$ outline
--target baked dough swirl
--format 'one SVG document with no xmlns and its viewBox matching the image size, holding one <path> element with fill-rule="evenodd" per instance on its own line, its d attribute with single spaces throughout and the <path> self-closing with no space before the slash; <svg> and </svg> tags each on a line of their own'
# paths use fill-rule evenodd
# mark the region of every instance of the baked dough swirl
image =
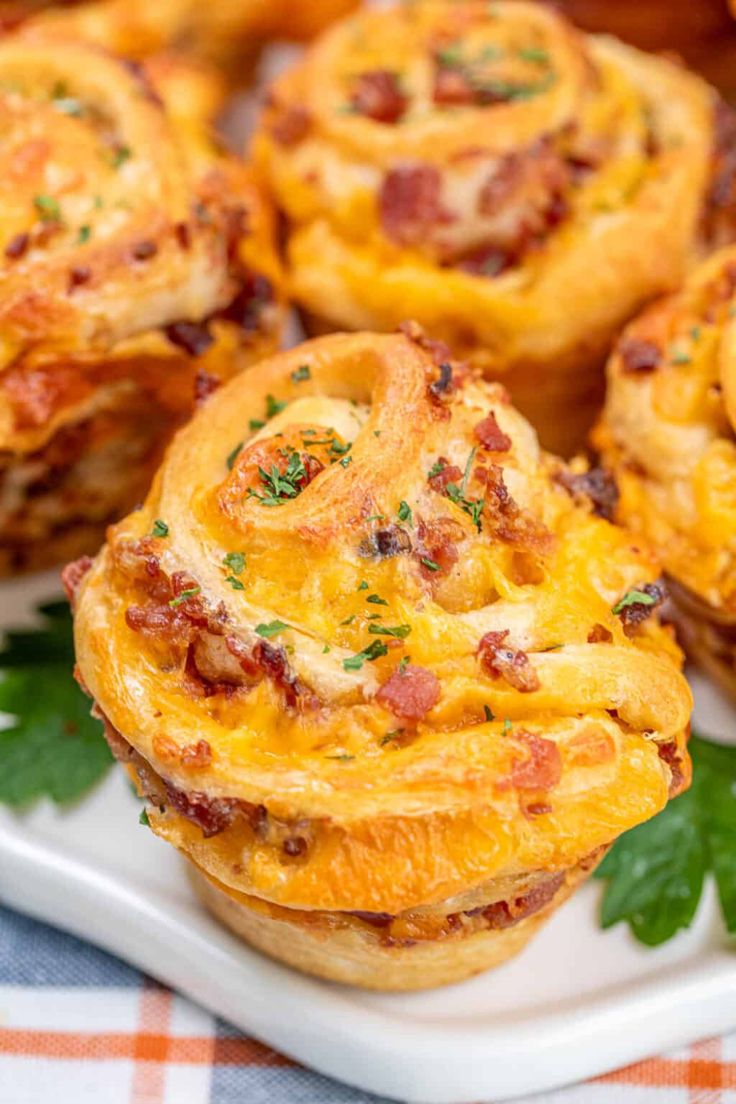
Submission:
<svg viewBox="0 0 736 1104">
<path fill-rule="evenodd" d="M 657 568 L 627 535 L 594 513 L 608 504 L 597 473 L 570 470 L 540 450 L 534 433 L 499 384 L 488 383 L 410 325 L 402 335 L 328 335 L 271 358 L 217 392 L 174 440 L 144 507 L 113 528 L 97 561 L 72 564 L 65 577 L 74 602 L 78 672 L 107 725 L 110 744 L 137 776 L 152 828 L 189 857 L 208 903 L 251 942 L 307 971 L 375 988 L 420 988 L 460 979 L 514 953 L 594 865 L 618 834 L 656 813 L 689 779 L 686 737 L 691 701 L 671 632 L 659 624 Z"/>
<path fill-rule="evenodd" d="M 736 249 L 729 247 L 702 264 L 678 293 L 652 306 L 624 332 L 609 362 L 607 403 L 593 440 L 620 486 L 619 516 L 628 526 L 651 541 L 672 581 L 671 589 L 679 608 L 683 641 L 696 658 L 736 695 L 736 373 Z"/>
<path fill-rule="evenodd" d="M 408 316 L 508 386 L 518 407 L 531 418 L 546 446 L 569 452 L 580 442 L 602 400 L 603 364 L 615 332 L 649 297 L 675 287 L 694 248 L 713 158 L 715 94 L 701 79 L 666 60 L 644 54 L 613 39 L 585 36 L 541 3 L 421 2 L 363 12 L 329 29 L 274 86 L 254 147 L 255 156 L 289 224 L 288 253 L 290 286 L 312 329 L 391 329 Z"/>
<path fill-rule="evenodd" d="M 103 526 L 143 498 L 170 432 L 191 412 L 196 378 L 200 393 L 276 347 L 281 315 L 271 217 L 246 167 L 215 149 L 198 116 L 186 114 L 181 97 L 168 113 L 146 73 L 91 46 L 19 31 L 0 42 L 0 572 L 55 561 L 98 546 Z M 164 92 L 175 75 L 171 63 L 161 75 Z"/>
</svg>

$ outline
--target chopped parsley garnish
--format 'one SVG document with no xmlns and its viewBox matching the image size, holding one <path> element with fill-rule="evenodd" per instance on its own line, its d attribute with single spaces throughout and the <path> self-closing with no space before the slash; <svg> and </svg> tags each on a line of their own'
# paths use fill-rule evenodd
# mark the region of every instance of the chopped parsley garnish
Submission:
<svg viewBox="0 0 736 1104">
<path fill-rule="evenodd" d="M 346 626 L 351 624 L 355 619 L 356 614 L 352 614 L 339 623 L 342 626 Z"/>
<path fill-rule="evenodd" d="M 143 809 L 139 816 L 139 824 L 150 828 L 151 827 L 148 815 L 146 809 Z"/>
<path fill-rule="evenodd" d="M 398 737 L 403 735 L 404 729 L 400 728 L 398 729 L 389 731 L 383 735 L 380 741 L 380 746 L 384 746 Z"/>
<path fill-rule="evenodd" d="M 226 459 L 226 467 L 231 471 L 244 445 L 244 441 L 240 441 L 228 455 Z"/>
<path fill-rule="evenodd" d="M 380 620 L 384 616 L 380 613 L 374 613 L 372 614 L 366 615 L 365 620 L 371 621 L 374 620 Z"/>
<path fill-rule="evenodd" d="M 634 605 L 653 606 L 657 601 L 656 597 L 642 590 L 633 588 L 624 595 L 612 608 L 612 613 L 617 616 L 625 609 Z"/>
<path fill-rule="evenodd" d="M 238 578 L 233 575 L 228 575 L 225 579 L 226 582 L 229 583 L 234 590 L 243 591 L 245 588 L 244 583 Z"/>
<path fill-rule="evenodd" d="M 343 468 L 347 468 L 352 462 L 352 456 L 347 456 L 340 459 L 339 463 Z"/>
<path fill-rule="evenodd" d="M 383 626 L 372 624 L 368 628 L 369 633 L 376 635 L 383 635 L 403 639 L 407 637 L 411 631 L 411 625 L 405 624 L 394 626 Z"/>
<path fill-rule="evenodd" d="M 169 536 L 169 525 L 160 519 L 156 519 L 154 522 L 151 533 L 152 536 L 158 538 L 164 538 Z"/>
<path fill-rule="evenodd" d="M 382 641 L 376 640 L 361 651 L 343 660 L 343 667 L 345 671 L 360 670 L 366 661 L 373 661 L 380 657 L 385 656 L 388 652 L 387 646 Z"/>
<path fill-rule="evenodd" d="M 362 580 L 358 586 L 356 590 L 361 591 L 367 589 L 369 585 L 367 581 L 366 580 Z"/>
<path fill-rule="evenodd" d="M 495 719 L 492 711 L 487 704 L 483 706 L 484 710 L 484 714 L 486 722 L 490 722 Z"/>
<path fill-rule="evenodd" d="M 401 500 L 397 514 L 399 520 L 403 522 L 408 522 L 411 526 L 413 523 L 413 518 L 412 511 L 408 504 L 405 500 Z"/>
<path fill-rule="evenodd" d="M 242 573 L 245 568 L 246 562 L 246 555 L 242 552 L 234 551 L 227 553 L 223 559 L 223 563 L 231 570 L 233 574 L 238 575 Z"/>
<path fill-rule="evenodd" d="M 44 221 L 62 221 L 61 209 L 58 201 L 53 197 L 42 194 L 34 197 L 33 202 L 36 209 Z"/>
<path fill-rule="evenodd" d="M 64 114 L 74 117 L 81 117 L 84 112 L 84 108 L 82 104 L 78 99 L 63 94 L 61 95 L 54 95 L 52 102 L 57 110 Z"/>
<path fill-rule="evenodd" d="M 322 651 L 322 654 L 326 654 L 330 652 L 331 648 L 329 644 L 325 644 Z"/>
<path fill-rule="evenodd" d="M 248 497 L 256 498 L 262 505 L 272 507 L 281 505 L 285 502 L 297 497 L 307 480 L 306 470 L 300 454 L 294 451 L 290 454 L 285 473 L 281 473 L 277 465 L 273 464 L 269 473 L 259 466 L 258 471 L 266 493 L 262 494 L 249 487 L 247 491 Z"/>
<path fill-rule="evenodd" d="M 473 461 L 477 450 L 473 448 L 470 453 L 466 465 L 462 481 L 459 487 L 453 483 L 448 483 L 445 489 L 446 496 L 468 514 L 479 532 L 481 531 L 482 521 L 481 523 L 482 513 L 485 502 L 484 498 L 470 499 L 466 496 L 467 486 Z"/>
<path fill-rule="evenodd" d="M 266 421 L 260 419 L 253 418 L 249 420 L 249 429 L 253 432 L 257 431 L 264 427 Z"/>
<path fill-rule="evenodd" d="M 77 240 L 77 244 L 85 244 L 90 239 L 92 231 L 89 225 L 86 224 L 79 227 Z"/>
<path fill-rule="evenodd" d="M 342 456 L 348 453 L 352 447 L 352 442 L 341 444 L 335 437 L 332 441 L 329 451 L 337 456 Z"/>
<path fill-rule="evenodd" d="M 340 753 L 335 755 L 326 755 L 325 758 L 331 760 L 343 762 L 354 760 L 355 756 L 351 754 L 345 753 Z"/>
<path fill-rule="evenodd" d="M 462 65 L 463 61 L 463 56 L 461 44 L 456 42 L 437 50 L 435 54 L 436 61 L 443 67 L 452 68 Z"/>
<path fill-rule="evenodd" d="M 268 639 L 288 628 L 288 625 L 279 620 L 275 620 L 267 624 L 262 622 L 255 627 L 255 632 L 262 637 Z"/>
<path fill-rule="evenodd" d="M 268 394 L 266 398 L 266 413 L 268 420 L 279 413 L 288 405 L 286 401 L 277 400 L 273 395 Z"/>
<path fill-rule="evenodd" d="M 291 378 L 293 382 L 300 382 L 308 380 L 311 378 L 311 370 L 309 365 L 303 364 L 293 371 L 291 373 Z"/>
<path fill-rule="evenodd" d="M 112 167 L 115 169 L 119 168 L 132 157 L 132 152 L 129 146 L 124 145 L 116 148 L 113 152 L 111 160 Z"/>
<path fill-rule="evenodd" d="M 683 366 L 691 364 L 691 358 L 688 353 L 674 345 L 669 352 L 670 361 L 675 366 Z"/>
<path fill-rule="evenodd" d="M 550 59 L 548 51 L 540 47 L 531 46 L 519 49 L 518 54 L 521 59 L 527 61 L 541 65 L 548 65 Z"/>
<path fill-rule="evenodd" d="M 442 461 L 438 460 L 432 466 L 429 470 L 427 475 L 427 479 L 430 480 L 434 478 L 441 473 L 444 469 L 445 465 Z"/>
<path fill-rule="evenodd" d="M 508 735 L 512 730 L 513 726 L 511 721 L 509 718 L 505 718 L 503 723 L 502 730 L 502 735 Z"/>
<path fill-rule="evenodd" d="M 200 586 L 194 586 L 184 590 L 180 595 L 170 600 L 168 604 L 171 608 L 176 608 L 188 599 L 196 596 L 200 594 L 201 590 Z"/>
<path fill-rule="evenodd" d="M 700 325 L 696 325 L 691 328 L 690 335 L 692 340 L 697 343 L 701 336 L 702 331 Z"/>
<path fill-rule="evenodd" d="M 407 655 L 403 656 L 398 665 L 398 670 L 399 674 L 403 674 L 407 667 L 410 661 L 410 657 Z"/>
<path fill-rule="evenodd" d="M 377 594 L 374 593 L 367 596 L 366 601 L 370 603 L 375 604 L 387 606 L 389 605 L 388 601 L 382 598 Z"/>
<path fill-rule="evenodd" d="M 421 564 L 425 566 L 429 571 L 435 572 L 440 570 L 440 565 L 435 561 L 427 557 L 422 557 L 420 560 Z"/>
</svg>

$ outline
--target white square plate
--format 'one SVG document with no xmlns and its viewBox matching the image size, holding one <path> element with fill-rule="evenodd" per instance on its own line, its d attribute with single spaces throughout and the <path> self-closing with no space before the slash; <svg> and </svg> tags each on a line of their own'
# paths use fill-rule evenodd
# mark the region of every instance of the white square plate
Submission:
<svg viewBox="0 0 736 1104">
<path fill-rule="evenodd" d="M 422 994 L 398 995 L 372 994 L 306 978 L 250 950 L 212 920 L 197 902 L 176 852 L 138 824 L 139 806 L 120 770 L 113 770 L 106 781 L 76 807 L 61 812 L 47 802 L 19 815 L 0 807 L 0 899 L 9 905 L 81 936 L 129 961 L 267 1043 L 322 1072 L 369 1091 L 407 1101 L 436 1104 L 524 1095 L 595 1075 L 698 1038 L 736 1028 L 736 947 L 723 930 L 711 886 L 692 929 L 656 951 L 637 946 L 623 926 L 604 934 L 596 923 L 600 886 L 590 884 L 558 912 L 526 952 L 506 966 L 465 983 Z M 29 621 L 35 601 L 59 595 L 54 575 L 0 586 L 0 628 Z M 734 730 L 734 711 L 710 688 L 696 680 L 697 712 L 703 732 L 725 737 Z"/>
</svg>

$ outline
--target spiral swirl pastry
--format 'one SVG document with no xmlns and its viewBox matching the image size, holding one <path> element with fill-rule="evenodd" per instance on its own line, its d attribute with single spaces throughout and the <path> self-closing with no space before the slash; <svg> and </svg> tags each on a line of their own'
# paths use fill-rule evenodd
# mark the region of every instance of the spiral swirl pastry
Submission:
<svg viewBox="0 0 736 1104">
<path fill-rule="evenodd" d="M 103 526 L 142 499 L 171 432 L 190 412 L 196 397 L 276 347 L 280 322 L 271 219 L 246 168 L 216 150 L 197 119 L 167 111 L 146 74 L 89 45 L 22 32 L 0 40 L 0 515 L 0 572 L 68 558 L 69 551 L 98 548 Z"/>
<path fill-rule="evenodd" d="M 9 6 L 8 20 L 20 23 L 25 16 L 33 16 L 35 24 L 52 32 L 81 37 L 129 58 L 141 60 L 162 51 L 174 50 L 225 67 L 241 84 L 249 76 L 260 46 L 271 37 L 306 39 L 355 6 L 356 0 L 248 0 L 221 0 L 208 4 L 193 0 L 97 0 L 67 4 L 42 4 L 17 0 Z M 0 0 L 0 27 L 3 19 L 3 6 Z"/>
<path fill-rule="evenodd" d="M 620 486 L 619 517 L 652 543 L 670 577 L 685 646 L 736 695 L 736 443 L 736 249 L 729 246 L 699 267 L 680 292 L 651 307 L 622 334 L 608 365 L 609 390 L 602 420 L 593 439 Z"/>
<path fill-rule="evenodd" d="M 599 473 L 570 469 L 547 455 L 503 388 L 448 357 L 448 351 L 410 325 L 399 335 L 328 335 L 271 358 L 214 394 L 170 447 L 145 506 L 111 529 L 100 556 L 68 567 L 80 677 L 104 718 L 112 749 L 136 774 L 152 829 L 189 857 L 205 898 L 214 910 L 255 945 L 309 972 L 376 988 L 416 988 L 460 979 L 513 954 L 584 877 L 619 833 L 656 813 L 689 779 L 686 735 L 691 700 L 676 645 L 656 615 L 662 594 L 655 565 L 628 536 L 597 514 L 611 507 L 609 489 Z"/>
<path fill-rule="evenodd" d="M 714 155 L 714 94 L 700 79 L 663 59 L 647 56 L 614 40 L 584 36 L 546 5 L 529 3 L 425 2 L 364 12 L 328 30 L 299 64 L 275 84 L 255 145 L 256 158 L 289 224 L 288 255 L 291 290 L 313 330 L 371 328 L 388 331 L 409 316 L 503 383 L 550 447 L 569 451 L 580 439 L 602 397 L 603 362 L 615 333 L 646 299 L 676 285 L 695 243 Z"/>
</svg>

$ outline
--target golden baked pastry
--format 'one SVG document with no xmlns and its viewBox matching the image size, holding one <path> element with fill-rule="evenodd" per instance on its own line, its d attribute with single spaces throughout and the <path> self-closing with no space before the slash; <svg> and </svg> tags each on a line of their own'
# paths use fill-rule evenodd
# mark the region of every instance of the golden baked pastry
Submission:
<svg viewBox="0 0 736 1104">
<path fill-rule="evenodd" d="M 199 119 L 187 113 L 180 95 L 168 114 L 147 75 L 92 46 L 22 32 L 0 39 L 0 573 L 52 563 L 98 548 L 104 526 L 142 500 L 170 433 L 192 410 L 196 384 L 200 394 L 277 346 L 281 311 L 276 294 L 278 265 L 273 246 L 272 219 L 246 168 L 214 147 Z M 172 65 L 158 75 L 165 95 L 173 85 Z M 207 105 L 192 91 L 190 109 L 206 116 Z"/>
<path fill-rule="evenodd" d="M 657 568 L 625 533 L 594 513 L 608 506 L 606 485 L 595 472 L 574 471 L 539 450 L 534 430 L 511 406 L 504 388 L 447 359 L 447 351 L 410 325 L 402 335 L 328 335 L 271 358 L 214 394 L 174 440 L 144 507 L 113 528 L 97 560 L 71 564 L 65 579 L 74 604 L 78 673 L 104 719 L 112 749 L 137 778 L 152 829 L 191 859 L 200 891 L 213 910 L 254 945 L 309 972 L 373 988 L 421 988 L 456 980 L 508 958 L 583 879 L 618 834 L 658 812 L 689 778 L 686 738 L 691 701 L 671 632 L 659 624 Z"/>
<path fill-rule="evenodd" d="M 213 0 L 207 3 L 196 0 L 93 0 L 69 4 L 41 4 L 22 0 L 9 6 L 6 18 L 21 21 L 25 14 L 34 15 L 34 23 L 51 31 L 83 37 L 124 56 L 140 60 L 158 52 L 172 49 L 227 67 L 235 77 L 249 76 L 253 61 L 263 41 L 273 37 L 296 39 L 309 37 L 356 5 L 357 0 Z M 0 27 L 2 23 L 3 5 L 0 1 Z"/>
<path fill-rule="evenodd" d="M 676 286 L 692 253 L 709 183 L 715 136 L 715 94 L 702 80 L 666 60 L 643 54 L 612 39 L 588 37 L 578 32 L 549 6 L 524 2 L 420 0 L 386 10 L 367 10 L 329 29 L 274 87 L 254 144 L 255 158 L 288 222 L 288 271 L 291 293 L 303 309 L 312 333 L 332 329 L 393 329 L 404 317 L 416 318 L 429 332 L 506 384 L 519 408 L 530 417 L 547 446 L 567 453 L 580 442 L 602 400 L 603 362 L 616 331 L 649 297 Z"/>
<path fill-rule="evenodd" d="M 684 642 L 694 655 L 736 695 L 736 358 L 736 247 L 722 250 L 697 269 L 680 292 L 652 306 L 623 333 L 608 365 L 608 394 L 602 421 L 593 439 L 620 486 L 619 517 L 654 545 L 671 580 Z"/>
</svg>

